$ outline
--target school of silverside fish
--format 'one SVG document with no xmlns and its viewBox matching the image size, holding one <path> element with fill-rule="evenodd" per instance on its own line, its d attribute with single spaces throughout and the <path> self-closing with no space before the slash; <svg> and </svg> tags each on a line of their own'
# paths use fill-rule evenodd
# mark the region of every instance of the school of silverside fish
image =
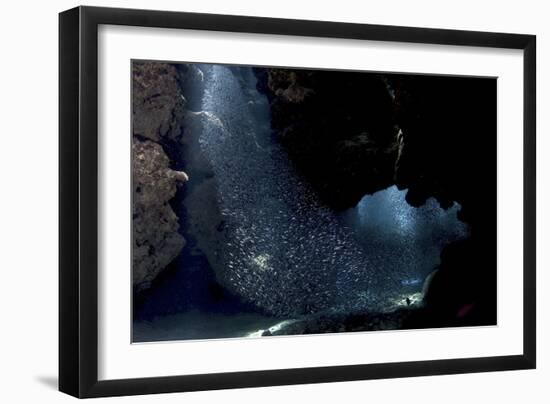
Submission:
<svg viewBox="0 0 550 404">
<path fill-rule="evenodd" d="M 400 298 L 404 284 L 417 283 L 414 260 L 420 261 L 407 247 L 375 240 L 370 245 L 360 244 L 348 226 L 338 219 L 337 214 L 321 202 L 316 194 L 296 171 L 282 146 L 273 141 L 269 121 L 269 106 L 266 98 L 255 90 L 256 79 L 251 68 L 210 65 L 188 65 L 201 76 L 203 89 L 201 111 L 188 111 L 188 116 L 195 121 L 194 130 L 201 130 L 198 135 L 201 151 L 210 164 L 217 182 L 217 201 L 224 223 L 224 231 L 218 235 L 224 238 L 222 250 L 218 252 L 225 267 L 216 269 L 220 281 L 228 288 L 264 311 L 278 317 L 288 317 L 333 310 L 384 310 L 388 303 Z M 441 237 L 440 244 L 446 243 L 457 234 L 446 234 Z"/>
</svg>

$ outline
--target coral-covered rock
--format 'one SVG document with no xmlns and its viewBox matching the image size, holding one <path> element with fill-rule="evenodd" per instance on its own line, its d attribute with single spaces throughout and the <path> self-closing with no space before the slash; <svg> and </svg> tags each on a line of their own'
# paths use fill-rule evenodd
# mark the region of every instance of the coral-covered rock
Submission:
<svg viewBox="0 0 550 404">
<path fill-rule="evenodd" d="M 178 81 L 178 73 L 176 67 L 170 64 L 154 62 L 134 62 L 132 66 L 133 81 L 132 94 L 133 124 L 133 134 L 155 141 L 159 141 L 164 137 L 176 139 L 182 130 L 180 126 L 184 111 L 184 100 L 181 96 Z"/>
<path fill-rule="evenodd" d="M 181 181 L 187 181 L 187 174 L 169 169 L 169 160 L 159 144 L 149 141 L 141 141 L 135 138 L 132 145 L 133 157 L 133 264 L 133 283 L 137 290 L 146 288 L 155 277 L 178 255 L 185 244 L 185 240 L 178 232 L 178 218 L 168 203 L 176 192 L 176 182 Z"/>
<path fill-rule="evenodd" d="M 185 240 L 178 232 L 178 218 L 172 209 L 169 203 L 176 193 L 176 183 L 188 181 L 187 173 L 169 169 L 172 163 L 165 152 L 165 147 L 179 140 L 182 130 L 185 102 L 180 90 L 178 70 L 173 64 L 137 61 L 132 64 L 132 86 L 133 178 L 133 284 L 137 291 L 146 289 L 162 270 L 176 258 L 185 244 Z"/>
<path fill-rule="evenodd" d="M 148 287 L 153 279 L 178 255 L 185 244 L 185 240 L 178 232 L 178 218 L 168 203 L 175 194 L 177 181 L 187 181 L 187 174 L 169 169 L 169 159 L 159 144 L 151 141 L 141 141 L 134 137 L 132 146 L 133 154 L 133 285 L 138 291 Z"/>
</svg>

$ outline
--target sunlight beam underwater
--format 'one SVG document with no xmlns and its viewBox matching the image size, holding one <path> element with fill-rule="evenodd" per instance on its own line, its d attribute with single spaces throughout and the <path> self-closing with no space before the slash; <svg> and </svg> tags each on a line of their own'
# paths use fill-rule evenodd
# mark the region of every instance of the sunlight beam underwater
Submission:
<svg viewBox="0 0 550 404">
<path fill-rule="evenodd" d="M 269 124 L 270 114 L 267 98 L 256 90 L 256 79 L 251 69 L 216 65 L 204 65 L 196 68 L 202 73 L 204 89 L 201 111 L 188 113 L 189 118 L 200 122 L 199 144 L 213 171 L 218 193 L 217 200 L 225 225 L 223 248 L 217 252 L 225 264 L 223 268 L 216 268 L 222 283 L 266 312 L 278 316 L 293 316 L 329 310 L 384 310 L 392 302 L 401 302 L 404 293 L 415 294 L 421 291 L 423 281 L 438 263 L 440 250 L 446 243 L 467 236 L 468 228 L 455 217 L 459 204 L 445 211 L 432 198 L 421 208 L 412 208 L 405 200 L 406 191 L 399 191 L 395 186 L 365 197 L 354 208 L 342 213 L 335 212 L 323 204 L 316 194 L 295 170 L 282 146 L 273 141 Z"/>
</svg>

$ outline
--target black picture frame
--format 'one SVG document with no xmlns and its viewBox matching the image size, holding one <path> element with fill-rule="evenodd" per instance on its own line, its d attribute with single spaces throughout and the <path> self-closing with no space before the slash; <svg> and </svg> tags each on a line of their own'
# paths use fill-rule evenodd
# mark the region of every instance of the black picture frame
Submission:
<svg viewBox="0 0 550 404">
<path fill-rule="evenodd" d="M 314 21 L 142 10 L 87 7 L 76 7 L 59 15 L 59 249 L 59 387 L 61 391 L 80 398 L 283 385 L 494 371 L 536 368 L 536 330 L 535 203 L 536 39 L 535 35 L 527 35 L 402 27 Z M 98 156 L 98 28 L 100 24 L 302 36 L 448 45 L 519 49 L 524 51 L 523 134 L 524 148 L 523 321 L 523 355 L 490 357 L 289 369 L 99 381 L 98 376 Z"/>
</svg>

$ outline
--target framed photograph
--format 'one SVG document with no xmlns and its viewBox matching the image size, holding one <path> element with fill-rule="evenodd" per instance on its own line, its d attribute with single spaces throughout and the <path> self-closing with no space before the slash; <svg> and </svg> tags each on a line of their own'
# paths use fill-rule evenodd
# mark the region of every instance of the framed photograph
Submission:
<svg viewBox="0 0 550 404">
<path fill-rule="evenodd" d="M 536 36 L 526 35 L 157 11 L 80 7 L 60 13 L 59 57 L 60 99 L 60 257 L 59 390 L 79 398 L 418 376 L 535 368 L 535 56 Z"/>
</svg>

